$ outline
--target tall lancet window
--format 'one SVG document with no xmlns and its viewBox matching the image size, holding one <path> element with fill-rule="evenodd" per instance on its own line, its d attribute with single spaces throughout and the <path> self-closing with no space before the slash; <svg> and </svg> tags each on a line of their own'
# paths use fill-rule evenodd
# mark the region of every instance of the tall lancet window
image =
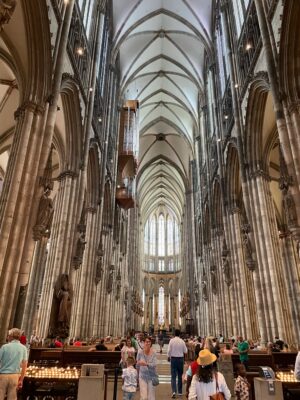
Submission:
<svg viewBox="0 0 300 400">
<path fill-rule="evenodd" d="M 175 243 L 175 254 L 179 254 L 180 250 L 180 242 L 179 229 L 178 224 L 175 220 L 174 222 L 174 227 Z"/>
<path fill-rule="evenodd" d="M 156 253 L 156 219 L 153 215 L 150 221 L 150 255 L 155 255 Z"/>
<path fill-rule="evenodd" d="M 144 254 L 148 254 L 149 252 L 149 222 L 148 219 L 145 225 L 144 232 Z"/>
<path fill-rule="evenodd" d="M 162 213 L 159 215 L 158 226 L 158 256 L 165 256 L 165 219 Z"/>
<path fill-rule="evenodd" d="M 164 324 L 164 306 L 165 308 L 164 301 L 164 288 L 161 286 L 159 289 L 158 307 L 158 320 L 160 325 Z"/>
<path fill-rule="evenodd" d="M 167 220 L 167 234 L 168 252 L 168 256 L 172 256 L 174 253 L 174 231 L 173 227 L 174 227 L 173 221 L 170 216 L 171 215 L 168 215 Z"/>
</svg>

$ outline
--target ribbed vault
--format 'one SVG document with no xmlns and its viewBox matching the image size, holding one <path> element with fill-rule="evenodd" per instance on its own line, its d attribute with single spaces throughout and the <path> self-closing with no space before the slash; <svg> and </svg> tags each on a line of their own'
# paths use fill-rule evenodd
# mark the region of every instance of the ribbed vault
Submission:
<svg viewBox="0 0 300 400">
<path fill-rule="evenodd" d="M 172 210 L 180 222 L 182 218 L 186 190 L 189 186 L 189 161 L 194 158 L 193 149 L 194 137 L 199 134 L 199 100 L 203 94 L 205 53 L 210 57 L 211 41 L 210 37 L 212 5 L 212 1 L 186 0 L 129 0 L 125 4 L 118 0 L 113 0 L 114 36 L 114 61 L 119 56 L 121 72 L 121 100 L 138 100 L 140 105 L 140 143 L 137 193 L 141 214 L 144 221 L 158 207 L 164 206 Z"/>
</svg>

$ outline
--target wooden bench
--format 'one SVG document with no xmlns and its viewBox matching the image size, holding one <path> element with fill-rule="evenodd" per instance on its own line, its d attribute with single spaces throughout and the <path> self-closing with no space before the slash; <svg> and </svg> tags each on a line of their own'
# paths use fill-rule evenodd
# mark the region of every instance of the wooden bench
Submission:
<svg viewBox="0 0 300 400">
<path fill-rule="evenodd" d="M 118 367 L 121 357 L 120 352 L 116 351 L 88 351 L 87 347 L 79 351 L 75 348 L 59 349 L 31 348 L 29 354 L 29 364 L 36 363 L 52 365 L 55 364 L 62 367 L 72 366 L 81 367 L 82 364 L 104 364 L 106 368 L 113 368 Z"/>
</svg>

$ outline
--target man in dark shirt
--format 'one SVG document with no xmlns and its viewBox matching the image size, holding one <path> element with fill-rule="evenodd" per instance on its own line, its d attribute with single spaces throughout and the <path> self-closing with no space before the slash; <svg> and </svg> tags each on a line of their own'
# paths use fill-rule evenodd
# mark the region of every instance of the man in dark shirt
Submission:
<svg viewBox="0 0 300 400">
<path fill-rule="evenodd" d="M 280 352 L 282 349 L 283 351 L 284 341 L 280 339 L 280 338 L 276 336 L 275 339 L 275 345 L 279 348 Z"/>
<path fill-rule="evenodd" d="M 96 344 L 96 346 L 95 346 L 97 351 L 107 351 L 108 349 L 104 344 L 104 339 L 102 339 L 101 338 L 100 343 Z"/>
</svg>

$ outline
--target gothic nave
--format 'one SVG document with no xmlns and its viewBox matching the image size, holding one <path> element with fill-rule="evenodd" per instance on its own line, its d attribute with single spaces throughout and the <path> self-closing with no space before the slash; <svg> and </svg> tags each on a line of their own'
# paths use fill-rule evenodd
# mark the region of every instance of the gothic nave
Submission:
<svg viewBox="0 0 300 400">
<path fill-rule="evenodd" d="M 300 342 L 300 175 L 300 2 L 295 0 L 75 0 L 0 0 L 0 342 L 4 343 L 9 327 L 19 327 L 29 335 L 35 330 L 40 337 L 87 337 L 122 336 L 131 329 L 155 332 L 160 328 L 204 335 L 244 336 L 265 344 L 277 336 L 296 349 Z"/>
</svg>

